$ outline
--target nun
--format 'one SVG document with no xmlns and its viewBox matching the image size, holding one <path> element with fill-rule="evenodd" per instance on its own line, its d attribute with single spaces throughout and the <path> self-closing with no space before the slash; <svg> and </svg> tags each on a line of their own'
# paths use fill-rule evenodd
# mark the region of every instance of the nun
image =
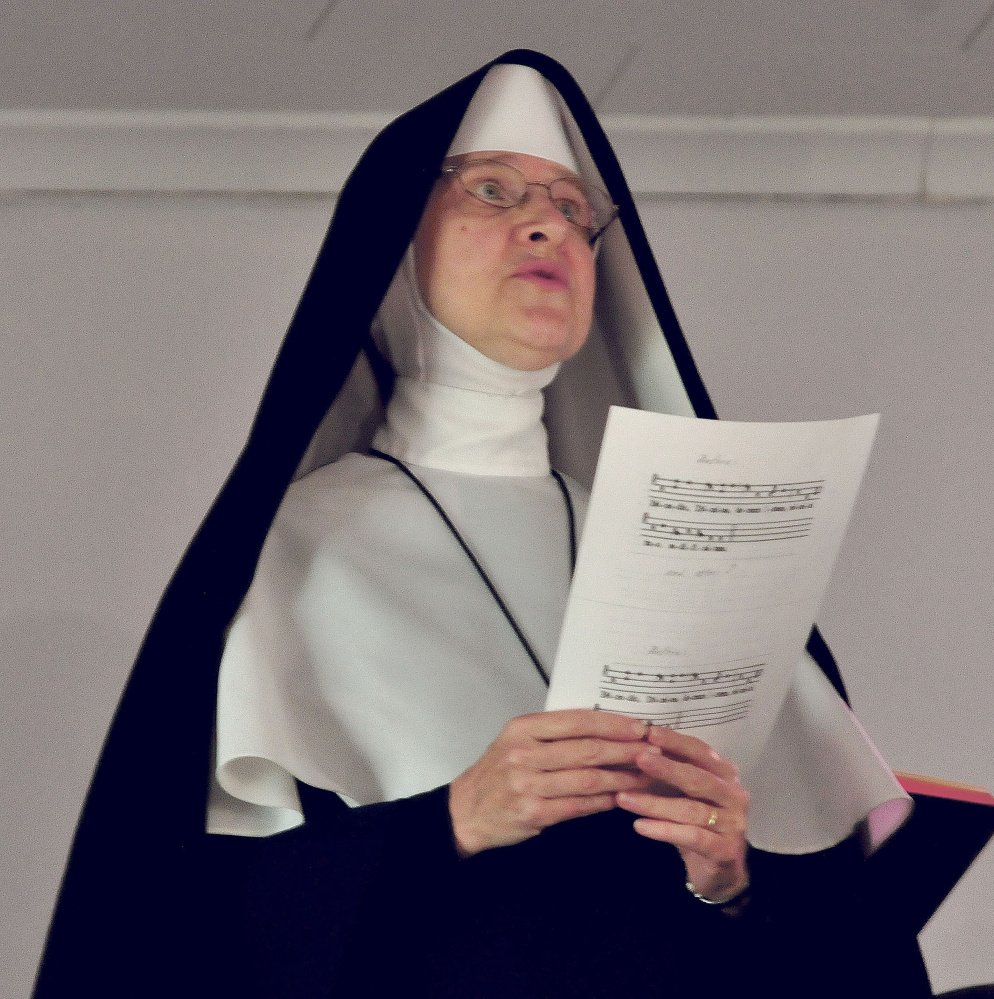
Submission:
<svg viewBox="0 0 994 999">
<path fill-rule="evenodd" d="M 374 141 L 349 180 L 272 374 L 246 448 L 166 591 L 114 720 L 77 833 L 35 993 L 38 999 L 70 994 L 296 997 L 374 995 L 533 997 L 743 993 L 829 995 L 931 994 L 915 942 L 892 932 L 862 879 L 863 855 L 906 814 L 906 799 L 847 709 L 840 676 L 816 632 L 757 772 L 743 775 L 698 739 L 599 711 L 542 712 L 606 409 L 613 402 L 703 418 L 716 416 L 683 339 L 615 157 L 587 102 L 563 68 L 533 52 L 507 54 L 396 121 Z"/>
</svg>

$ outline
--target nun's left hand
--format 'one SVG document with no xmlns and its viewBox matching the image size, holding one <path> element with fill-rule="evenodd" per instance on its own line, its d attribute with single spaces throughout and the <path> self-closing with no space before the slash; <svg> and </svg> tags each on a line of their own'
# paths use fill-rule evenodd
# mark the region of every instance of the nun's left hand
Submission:
<svg viewBox="0 0 994 999">
<path fill-rule="evenodd" d="M 648 743 L 661 749 L 661 754 L 646 751 L 636 757 L 636 766 L 660 784 L 659 792 L 626 791 L 617 794 L 618 806 L 642 816 L 634 822 L 635 830 L 643 836 L 673 844 L 678 848 L 687 870 L 688 880 L 697 892 L 709 899 L 719 901 L 732 898 L 747 885 L 746 840 L 748 793 L 739 782 L 737 767 L 699 739 L 662 727 L 652 727 L 647 736 Z"/>
</svg>

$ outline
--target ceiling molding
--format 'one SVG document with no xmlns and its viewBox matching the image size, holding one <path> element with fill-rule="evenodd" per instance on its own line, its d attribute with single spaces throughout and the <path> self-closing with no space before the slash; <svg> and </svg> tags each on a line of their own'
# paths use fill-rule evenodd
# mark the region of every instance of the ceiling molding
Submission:
<svg viewBox="0 0 994 999">
<path fill-rule="evenodd" d="M 937 119 L 893 117 L 658 117 L 627 115 L 602 118 L 635 193 L 640 196 L 754 196 L 853 198 L 994 199 L 994 118 Z M 337 193 L 362 150 L 393 116 L 386 114 L 259 114 L 253 113 L 0 111 L 0 189 L 11 191 L 117 191 Z"/>
</svg>

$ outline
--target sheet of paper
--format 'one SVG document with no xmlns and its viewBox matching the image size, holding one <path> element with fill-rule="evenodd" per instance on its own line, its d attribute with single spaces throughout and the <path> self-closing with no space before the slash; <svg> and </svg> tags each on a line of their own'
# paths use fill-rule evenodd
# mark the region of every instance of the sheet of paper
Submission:
<svg viewBox="0 0 994 999">
<path fill-rule="evenodd" d="M 586 707 L 623 713 L 694 734 L 747 770 L 766 740 L 794 674 L 831 573 L 862 477 L 878 421 L 877 415 L 811 423 L 757 424 L 697 419 L 612 407 L 603 441 L 546 708 Z"/>
</svg>

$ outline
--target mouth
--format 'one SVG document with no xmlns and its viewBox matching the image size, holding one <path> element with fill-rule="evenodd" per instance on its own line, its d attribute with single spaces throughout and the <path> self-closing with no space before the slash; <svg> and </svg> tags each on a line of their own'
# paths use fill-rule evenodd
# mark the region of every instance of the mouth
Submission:
<svg viewBox="0 0 994 999">
<path fill-rule="evenodd" d="M 568 282 L 566 270 L 563 266 L 554 261 L 539 259 L 533 259 L 520 267 L 514 272 L 513 277 L 523 279 L 549 289 L 564 290 L 568 288 Z"/>
</svg>

